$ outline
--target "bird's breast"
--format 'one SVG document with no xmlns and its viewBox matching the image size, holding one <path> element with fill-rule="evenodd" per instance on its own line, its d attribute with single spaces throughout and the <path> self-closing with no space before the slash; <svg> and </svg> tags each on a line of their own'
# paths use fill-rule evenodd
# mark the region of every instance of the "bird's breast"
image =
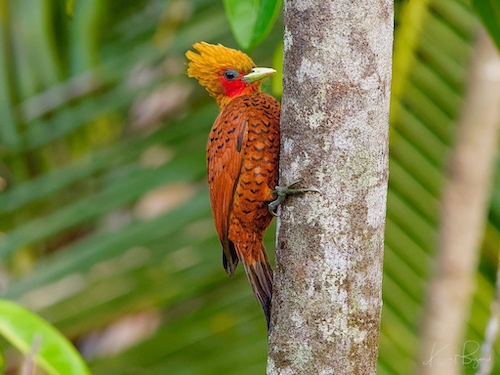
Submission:
<svg viewBox="0 0 500 375">
<path fill-rule="evenodd" d="M 267 205 L 273 198 L 272 192 L 277 184 L 280 142 L 279 137 L 279 126 L 280 104 L 268 94 L 256 93 L 235 98 L 224 107 L 213 126 L 207 148 L 207 163 L 212 207 L 216 221 L 228 220 L 226 225 L 219 225 L 240 236 L 244 232 L 263 232 L 268 225 L 272 218 L 267 209 Z"/>
</svg>

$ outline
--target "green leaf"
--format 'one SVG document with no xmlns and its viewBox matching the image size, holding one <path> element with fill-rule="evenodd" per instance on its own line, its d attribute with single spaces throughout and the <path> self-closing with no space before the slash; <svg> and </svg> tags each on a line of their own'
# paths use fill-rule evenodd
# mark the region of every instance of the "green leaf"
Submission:
<svg viewBox="0 0 500 375">
<path fill-rule="evenodd" d="M 484 26 L 499 49 L 500 49 L 500 0 L 472 0 L 472 6 L 475 11 L 478 15 L 482 22 Z"/>
<path fill-rule="evenodd" d="M 74 10 L 75 0 L 66 0 L 66 12 L 68 15 L 72 17 L 74 13 Z"/>
<path fill-rule="evenodd" d="M 0 351 L 0 373 L 4 374 L 5 372 L 5 357 L 2 351 Z"/>
<path fill-rule="evenodd" d="M 22 307 L 8 300 L 0 300 L 0 332 L 2 336 L 25 355 L 33 356 L 36 363 L 39 366 L 49 375 L 85 375 L 90 373 L 85 363 L 77 351 L 67 339 L 63 335 L 47 322 L 37 315 Z"/>
<path fill-rule="evenodd" d="M 262 42 L 269 33 L 279 13 L 282 4 L 282 0 L 224 0 L 225 11 L 235 38 L 239 45 L 245 49 L 249 49 Z"/>
<path fill-rule="evenodd" d="M 284 46 L 282 42 L 277 47 L 274 53 L 273 58 L 273 66 L 275 70 L 276 68 L 277 73 L 271 77 L 272 91 L 273 95 L 277 97 L 281 97 L 283 89 L 282 85 L 283 75 L 283 68 L 284 50 Z"/>
</svg>

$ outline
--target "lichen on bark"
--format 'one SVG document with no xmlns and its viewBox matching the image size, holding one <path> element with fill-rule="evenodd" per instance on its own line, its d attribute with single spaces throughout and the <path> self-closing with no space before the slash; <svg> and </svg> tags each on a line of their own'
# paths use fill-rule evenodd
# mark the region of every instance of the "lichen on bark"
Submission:
<svg viewBox="0 0 500 375">
<path fill-rule="evenodd" d="M 331 1 L 285 1 L 284 14 L 284 86 L 281 121 L 282 143 L 280 165 L 280 184 L 284 185 L 299 180 L 304 187 L 316 187 L 322 193 L 309 193 L 289 198 L 281 209 L 277 232 L 277 254 L 271 328 L 269 342 L 268 374 L 374 374 L 376 370 L 381 303 L 383 243 L 388 172 L 388 129 L 393 21 L 392 1 Z"/>
</svg>

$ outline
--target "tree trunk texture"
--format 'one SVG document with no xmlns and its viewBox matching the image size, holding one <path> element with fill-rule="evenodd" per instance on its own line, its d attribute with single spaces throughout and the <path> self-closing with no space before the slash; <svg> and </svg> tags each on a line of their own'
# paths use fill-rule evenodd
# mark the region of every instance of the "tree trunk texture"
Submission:
<svg viewBox="0 0 500 375">
<path fill-rule="evenodd" d="M 272 322 L 269 335 L 268 375 L 275 374 L 376 374 L 381 303 L 383 250 L 388 172 L 388 128 L 393 32 L 393 0 L 370 1 L 366 0 L 291 0 L 284 3 L 284 90 L 282 98 L 280 180 L 281 187 L 300 180 L 300 186 L 320 189 L 321 193 L 312 192 L 289 197 L 279 212 L 274 295 L 272 305 Z"/>
<path fill-rule="evenodd" d="M 468 89 L 461 121 L 458 128 L 456 143 L 450 159 L 447 175 L 447 182 L 442 194 L 440 220 L 439 245 L 434 274 L 429 284 L 426 309 L 421 338 L 421 350 L 418 375 L 445 375 L 460 374 L 471 359 L 464 350 L 476 350 L 481 343 L 468 343 L 464 341 L 465 329 L 475 282 L 480 246 L 487 216 L 488 204 L 491 192 L 500 125 L 500 58 L 496 48 L 484 30 L 481 30 L 471 66 Z"/>
</svg>

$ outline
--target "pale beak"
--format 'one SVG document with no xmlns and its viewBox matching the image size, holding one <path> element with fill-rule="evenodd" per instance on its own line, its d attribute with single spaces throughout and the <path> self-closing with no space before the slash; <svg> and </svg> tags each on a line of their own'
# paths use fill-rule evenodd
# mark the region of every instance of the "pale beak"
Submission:
<svg viewBox="0 0 500 375">
<path fill-rule="evenodd" d="M 248 84 L 261 80 L 267 77 L 276 73 L 276 70 L 271 68 L 266 68 L 256 67 L 258 68 L 253 68 L 251 72 L 248 74 L 242 77 L 242 80 Z"/>
</svg>

